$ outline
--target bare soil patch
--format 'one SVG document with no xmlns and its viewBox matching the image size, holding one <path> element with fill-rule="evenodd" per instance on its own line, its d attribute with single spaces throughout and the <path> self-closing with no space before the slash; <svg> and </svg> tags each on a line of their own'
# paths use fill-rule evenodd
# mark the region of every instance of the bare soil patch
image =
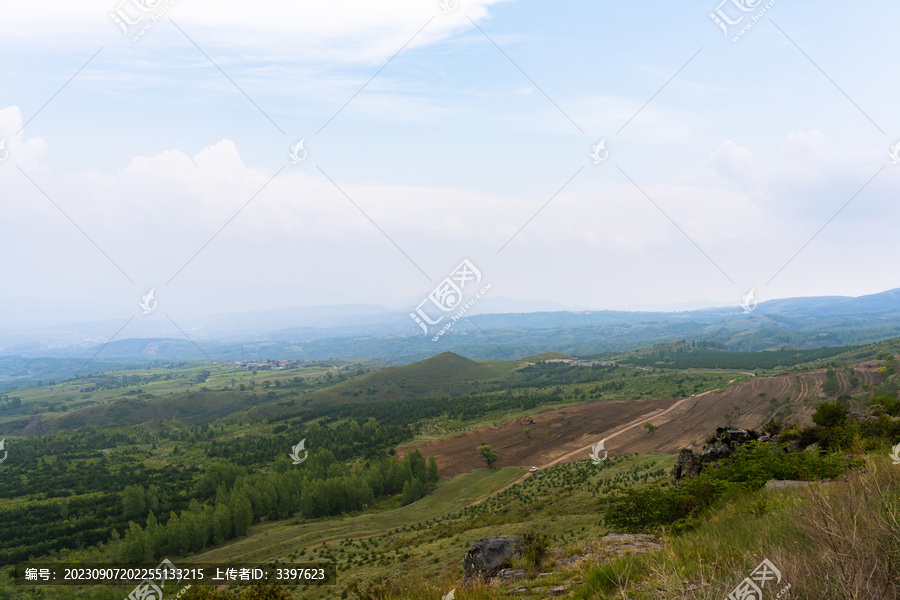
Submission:
<svg viewBox="0 0 900 600">
<path fill-rule="evenodd" d="M 542 411 L 532 415 L 534 424 L 518 419 L 501 426 L 481 428 L 456 436 L 425 442 L 416 446 L 426 457 L 432 455 L 436 457 L 442 477 L 452 477 L 476 468 L 485 468 L 485 463 L 476 450 L 478 445 L 489 444 L 499 456 L 496 466 L 545 467 L 564 462 L 587 459 L 592 446 L 605 438 L 605 448 L 611 456 L 635 453 L 676 453 L 687 446 L 699 449 L 716 428 L 725 425 L 729 413 L 731 425 L 747 428 L 757 428 L 783 406 L 791 408 L 789 419 L 808 423 L 817 403 L 828 397 L 820 390 L 826 379 L 824 369 L 769 377 L 756 377 L 724 388 L 681 399 L 646 399 L 630 401 L 599 401 Z M 877 364 L 873 361 L 855 366 L 861 384 L 878 381 Z M 840 394 L 850 392 L 849 375 L 840 368 L 837 374 Z M 647 421 L 658 427 L 651 435 L 643 426 Z M 398 448 L 400 457 L 414 447 Z M 527 427 L 532 430 L 530 438 L 523 433 Z"/>
</svg>

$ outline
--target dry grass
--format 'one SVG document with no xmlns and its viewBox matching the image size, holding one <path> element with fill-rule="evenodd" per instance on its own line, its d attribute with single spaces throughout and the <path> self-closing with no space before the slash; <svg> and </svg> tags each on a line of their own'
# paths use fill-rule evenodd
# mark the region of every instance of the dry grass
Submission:
<svg viewBox="0 0 900 600">
<path fill-rule="evenodd" d="M 767 557 L 781 572 L 782 580 L 763 589 L 766 600 L 785 590 L 779 600 L 900 600 L 900 466 L 893 465 L 886 457 L 868 456 L 865 471 L 852 475 L 848 480 L 825 485 L 744 494 L 722 499 L 694 531 L 676 536 L 661 535 L 668 541 L 664 551 L 652 554 L 623 556 L 597 566 L 582 565 L 569 574 L 557 569 L 555 579 L 573 584 L 567 596 L 587 600 L 722 600 Z M 457 600 L 507 600 L 511 585 L 534 585 L 524 581 L 498 588 L 482 585 L 466 589 L 460 586 L 458 575 L 449 572 L 439 580 L 426 580 L 410 575 L 385 581 L 352 596 L 350 600 L 417 599 L 438 600 L 455 587 Z"/>
<path fill-rule="evenodd" d="M 790 573 L 798 593 L 813 598 L 892 600 L 900 599 L 900 467 L 880 459 L 869 459 L 865 473 L 854 474 L 849 482 L 809 489 L 804 495 L 809 508 L 800 515 L 799 525 L 811 541 L 813 552 L 784 556 L 783 563 Z"/>
<path fill-rule="evenodd" d="M 735 497 L 721 503 L 703 524 L 690 533 L 670 538 L 667 548 L 658 554 L 620 559 L 591 570 L 585 577 L 586 587 L 577 597 L 588 599 L 633 598 L 637 600 L 721 600 L 766 557 L 783 573 L 780 584 L 764 591 L 766 598 L 772 597 L 789 584 L 791 589 L 781 599 L 804 600 L 900 600 L 900 468 L 883 457 L 869 456 L 865 471 L 850 476 L 849 481 Z"/>
</svg>

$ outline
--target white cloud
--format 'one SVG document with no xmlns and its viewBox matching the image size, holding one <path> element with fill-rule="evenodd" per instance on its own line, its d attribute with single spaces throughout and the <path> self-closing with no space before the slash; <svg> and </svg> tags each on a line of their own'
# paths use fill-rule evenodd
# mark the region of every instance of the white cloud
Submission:
<svg viewBox="0 0 900 600">
<path fill-rule="evenodd" d="M 477 21 L 484 18 L 491 6 L 507 0 L 460 0 L 458 8 L 443 15 L 438 1 L 400 0 L 377 2 L 361 0 L 298 1 L 294 0 L 263 0 L 252 4 L 198 0 L 51 0 L 35 3 L 28 0 L 6 0 L 3 4 L 3 18 L 0 22 L 0 36 L 20 47 L 46 48 L 55 44 L 66 45 L 74 41 L 96 44 L 128 39 L 109 15 L 119 9 L 132 20 L 145 16 L 151 17 L 170 5 L 163 18 L 148 31 L 139 43 L 174 27 L 164 21 L 170 17 L 206 48 L 224 49 L 241 53 L 244 60 L 259 61 L 276 58 L 320 61 L 325 60 L 331 64 L 351 62 L 381 63 L 391 56 L 431 19 L 427 27 L 409 44 L 412 48 L 447 39 L 455 33 L 472 26 L 467 17 Z M 129 27 L 129 36 L 141 26 Z M 140 6 L 153 7 L 142 12 Z"/>
<path fill-rule="evenodd" d="M 3 163 L 12 164 L 18 164 L 23 167 L 36 168 L 47 149 L 47 145 L 42 138 L 25 138 L 22 128 L 23 123 L 20 109 L 16 106 L 0 109 L 0 140 L 5 140 L 5 148 L 8 153 Z"/>
</svg>

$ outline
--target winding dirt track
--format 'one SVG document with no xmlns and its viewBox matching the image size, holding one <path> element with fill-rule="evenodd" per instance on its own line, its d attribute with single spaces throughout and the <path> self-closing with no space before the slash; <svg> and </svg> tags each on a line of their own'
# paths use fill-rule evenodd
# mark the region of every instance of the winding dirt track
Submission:
<svg viewBox="0 0 900 600">
<path fill-rule="evenodd" d="M 689 400 L 695 400 L 699 397 L 719 390 L 713 390 L 699 394 L 694 397 L 685 398 L 677 402 L 668 408 L 638 419 L 614 431 L 603 439 L 608 440 L 633 429 L 637 427 L 641 427 L 646 423 L 648 418 L 657 420 Z M 587 452 L 589 456 L 595 444 L 590 444 L 584 447 L 574 450 L 547 463 L 542 464 L 540 468 L 546 468 L 570 460 L 578 460 L 584 458 L 583 454 Z M 521 482 L 533 473 L 529 472 L 518 479 L 484 497 L 470 504 L 470 506 L 476 505 L 504 491 Z"/>
</svg>

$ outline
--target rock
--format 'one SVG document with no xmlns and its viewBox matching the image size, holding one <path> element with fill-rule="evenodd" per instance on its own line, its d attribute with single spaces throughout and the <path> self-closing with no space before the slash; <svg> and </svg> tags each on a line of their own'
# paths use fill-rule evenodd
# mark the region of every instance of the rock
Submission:
<svg viewBox="0 0 900 600">
<path fill-rule="evenodd" d="M 689 448 L 681 449 L 674 468 L 674 476 L 676 485 L 682 480 L 695 477 L 701 473 L 704 466 L 730 456 L 736 448 L 751 441 L 760 440 L 769 443 L 778 444 L 773 438 L 761 434 L 756 431 L 729 426 L 716 428 L 715 441 L 704 446 L 700 453 L 696 454 Z"/>
<path fill-rule="evenodd" d="M 517 569 L 507 568 L 499 571 L 496 576 L 504 580 L 513 580 L 522 579 L 526 577 L 526 572 L 521 569 Z"/>
<path fill-rule="evenodd" d="M 604 552 L 608 555 L 613 555 L 622 556 L 628 554 L 637 554 L 660 550 L 664 547 L 661 541 L 657 536 L 644 534 L 610 534 L 601 538 L 600 542 L 606 546 Z"/>
<path fill-rule="evenodd" d="M 674 467 L 674 475 L 676 482 L 685 479 L 690 479 L 700 474 L 702 466 L 701 459 L 688 448 L 684 448 L 680 452 Z"/>
<path fill-rule="evenodd" d="M 529 589 L 524 586 L 520 586 L 510 591 L 511 594 L 518 594 L 527 593 Z"/>
<path fill-rule="evenodd" d="M 809 487 L 821 485 L 827 485 L 837 482 L 831 478 L 818 481 L 781 480 L 771 480 L 766 482 L 765 488 L 775 490 L 792 487 Z M 836 481 L 848 481 L 848 479 L 843 479 L 843 478 Z"/>
<path fill-rule="evenodd" d="M 794 440 L 788 443 L 787 448 L 789 452 L 798 452 L 803 450 L 805 446 L 800 440 Z"/>
<path fill-rule="evenodd" d="M 729 444 L 722 440 L 717 440 L 711 444 L 708 445 L 701 450 L 701 462 L 712 462 L 727 457 L 733 452 L 733 448 Z"/>
<path fill-rule="evenodd" d="M 857 412 L 852 411 L 848 412 L 848 417 L 855 420 L 860 421 L 871 419 L 877 419 L 878 417 L 874 414 L 867 410 L 866 414 L 862 414 Z"/>
<path fill-rule="evenodd" d="M 721 427 L 716 429 L 716 437 L 732 447 L 740 445 L 759 438 L 759 433 L 753 430 L 748 430 L 732 427 Z"/>
<path fill-rule="evenodd" d="M 550 586 L 548 589 L 548 593 L 553 596 L 561 595 L 566 592 L 568 586 Z"/>
<path fill-rule="evenodd" d="M 775 490 L 790 487 L 806 487 L 810 486 L 810 482 L 794 480 L 770 480 L 765 483 L 766 489 Z"/>
<path fill-rule="evenodd" d="M 806 447 L 804 451 L 809 452 L 815 454 L 819 454 L 821 453 L 820 446 L 818 442 L 816 442 Z"/>
<path fill-rule="evenodd" d="M 541 573 L 537 575 L 536 579 L 542 579 L 551 576 L 551 573 Z"/>
<path fill-rule="evenodd" d="M 503 569 L 507 569 L 510 565 L 512 558 L 521 554 L 524 549 L 524 544 L 520 538 L 502 537 L 490 537 L 477 540 L 467 552 L 463 560 L 464 581 L 479 578 L 485 579 L 495 576 Z"/>
<path fill-rule="evenodd" d="M 767 435 L 761 435 L 758 440 L 759 442 L 768 443 L 778 446 L 778 442 L 773 438 Z"/>
</svg>

